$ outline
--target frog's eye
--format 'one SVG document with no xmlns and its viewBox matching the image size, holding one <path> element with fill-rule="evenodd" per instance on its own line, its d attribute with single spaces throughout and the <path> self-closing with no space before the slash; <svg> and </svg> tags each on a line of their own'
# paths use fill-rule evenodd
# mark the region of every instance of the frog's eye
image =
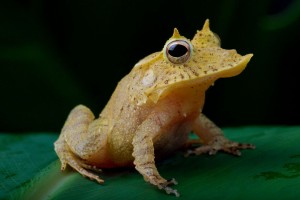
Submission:
<svg viewBox="0 0 300 200">
<path fill-rule="evenodd" d="M 184 40 L 173 40 L 166 44 L 165 48 L 164 49 L 164 53 L 166 57 L 171 63 L 176 64 L 182 64 L 188 61 L 191 55 L 192 49 L 191 45 L 188 41 Z"/>
</svg>

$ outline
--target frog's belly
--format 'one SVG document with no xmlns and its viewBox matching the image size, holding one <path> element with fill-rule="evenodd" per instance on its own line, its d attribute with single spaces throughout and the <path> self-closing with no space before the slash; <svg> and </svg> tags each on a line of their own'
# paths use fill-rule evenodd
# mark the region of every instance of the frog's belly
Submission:
<svg viewBox="0 0 300 200">
<path fill-rule="evenodd" d="M 155 157 L 158 159 L 165 157 L 173 153 L 184 145 L 185 145 L 188 139 L 189 132 L 191 131 L 191 124 L 188 122 L 182 122 L 184 123 L 176 124 L 166 128 L 164 132 L 161 133 L 158 137 L 154 138 L 153 143 L 154 141 Z"/>
<path fill-rule="evenodd" d="M 153 139 L 156 160 L 167 156 L 183 146 L 187 141 L 189 132 L 191 131 L 191 121 L 193 120 L 188 119 L 184 119 L 180 122 L 172 123 L 165 127 L 158 133 L 156 135 Z M 110 167 L 130 166 L 133 165 L 133 161 L 134 159 L 132 155 L 133 148 L 132 143 L 133 134 L 130 134 L 130 132 L 134 133 L 135 132 L 130 130 L 128 134 L 118 134 L 122 131 L 116 131 L 116 130 L 111 133 L 111 137 L 109 137 L 114 139 L 110 140 L 108 144 L 109 154 L 105 155 L 114 164 L 108 166 Z M 98 163 L 102 168 L 107 166 L 102 164 Z"/>
</svg>

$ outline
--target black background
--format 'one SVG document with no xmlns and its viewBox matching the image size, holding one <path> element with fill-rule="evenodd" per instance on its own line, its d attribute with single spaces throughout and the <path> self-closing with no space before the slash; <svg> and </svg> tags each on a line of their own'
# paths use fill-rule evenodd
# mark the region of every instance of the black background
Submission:
<svg viewBox="0 0 300 200">
<path fill-rule="evenodd" d="M 236 49 L 241 54 L 254 53 L 254 56 L 245 71 L 237 77 L 218 80 L 215 85 L 208 90 L 204 112 L 220 126 L 260 125 L 292 125 L 299 124 L 300 101 L 299 92 L 299 70 L 300 0 L 262 0 L 258 1 L 248 0 L 243 1 L 233 0 L 178 0 L 168 1 L 154 0 L 150 1 L 68 0 L 30 0 L 11 0 L 0 2 L 0 131 L 5 132 L 52 131 L 58 132 L 70 110 L 77 104 L 84 104 L 91 108 L 97 116 L 105 105 L 119 80 L 128 73 L 136 62 L 151 53 L 161 50 L 165 42 L 172 34 L 173 28 L 177 27 L 182 35 L 192 38 L 197 29 L 201 29 L 206 18 L 210 19 L 211 29 L 219 35 L 222 41 L 222 47 L 226 49 Z"/>
</svg>

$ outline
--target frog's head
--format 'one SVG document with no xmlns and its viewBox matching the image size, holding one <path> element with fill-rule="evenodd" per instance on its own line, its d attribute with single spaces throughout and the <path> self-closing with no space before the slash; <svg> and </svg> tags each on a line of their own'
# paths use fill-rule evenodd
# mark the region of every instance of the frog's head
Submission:
<svg viewBox="0 0 300 200">
<path fill-rule="evenodd" d="M 136 66 L 135 69 L 139 68 L 139 72 L 142 72 L 141 80 L 146 97 L 152 99 L 152 101 L 156 102 L 162 97 L 179 88 L 192 85 L 197 85 L 205 90 L 219 78 L 230 77 L 237 75 L 243 71 L 253 55 L 254 54 L 248 54 L 244 56 L 239 55 L 235 50 L 225 50 L 220 47 L 220 38 L 209 29 L 209 20 L 206 20 L 202 30 L 198 31 L 197 32 L 191 41 L 188 39 L 180 35 L 177 29 L 175 27 L 172 37 L 166 42 L 162 51 L 153 54 L 140 61 Z"/>
</svg>

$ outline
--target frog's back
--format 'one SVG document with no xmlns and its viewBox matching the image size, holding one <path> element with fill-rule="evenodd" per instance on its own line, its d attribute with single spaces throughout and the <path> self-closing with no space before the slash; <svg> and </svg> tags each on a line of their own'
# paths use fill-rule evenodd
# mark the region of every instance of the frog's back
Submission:
<svg viewBox="0 0 300 200">
<path fill-rule="evenodd" d="M 100 118 L 101 117 L 111 120 L 109 121 L 115 121 L 112 119 L 116 119 L 119 114 L 123 108 L 126 101 L 127 98 L 128 100 L 128 96 L 126 92 L 126 86 L 128 82 L 128 78 L 126 75 L 118 84 L 116 88 L 105 107 L 100 114 Z"/>
</svg>

